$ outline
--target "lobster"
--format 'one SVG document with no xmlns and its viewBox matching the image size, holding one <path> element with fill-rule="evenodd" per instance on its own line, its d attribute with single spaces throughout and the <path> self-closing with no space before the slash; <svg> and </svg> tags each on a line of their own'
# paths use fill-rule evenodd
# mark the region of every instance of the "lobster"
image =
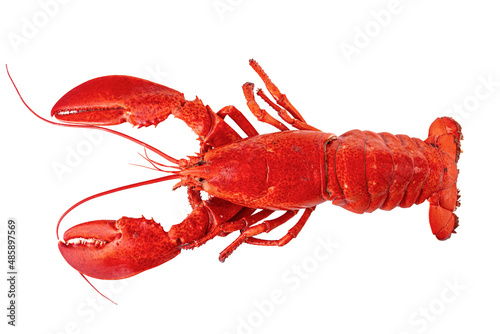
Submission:
<svg viewBox="0 0 500 334">
<path fill-rule="evenodd" d="M 428 138 L 424 140 L 407 136 L 356 130 L 349 131 L 340 136 L 323 132 L 308 124 L 299 112 L 281 92 L 255 60 L 250 60 L 250 65 L 262 80 L 274 101 L 259 89 L 255 93 L 280 115 L 281 122 L 259 106 L 255 99 L 254 84 L 247 82 L 242 87 L 248 108 L 257 119 L 279 129 L 276 133 L 260 134 L 240 111 L 230 104 L 216 113 L 198 98 L 188 102 L 182 93 L 167 87 L 135 77 L 116 75 L 97 78 L 77 86 L 62 97 L 53 107 L 51 115 L 63 123 L 46 120 L 30 109 L 14 86 L 24 104 L 39 118 L 56 125 L 100 129 L 129 139 L 156 153 L 174 165 L 157 162 L 145 155 L 146 160 L 166 176 L 113 189 L 88 197 L 68 209 L 60 219 L 57 228 L 65 215 L 83 202 L 114 192 L 153 183 L 175 179 L 179 182 L 172 188 L 186 187 L 192 211 L 181 223 L 172 226 L 168 232 L 152 219 L 123 217 L 117 220 L 98 220 L 82 223 L 67 230 L 58 242 L 59 250 L 67 262 L 81 274 L 100 279 L 122 279 L 150 269 L 174 258 L 184 249 L 193 249 L 218 236 L 225 236 L 237 231 L 241 232 L 219 255 L 222 262 L 243 243 L 267 246 L 284 246 L 298 235 L 317 205 L 326 201 L 355 213 L 372 212 L 377 209 L 391 210 L 398 206 L 403 208 L 429 201 L 429 217 L 432 233 L 440 240 L 448 239 L 458 226 L 458 217 L 453 213 L 459 204 L 457 184 L 460 142 L 463 138 L 460 125 L 450 117 L 439 117 L 430 125 Z M 157 125 L 171 115 L 182 120 L 194 131 L 200 142 L 200 151 L 193 156 L 178 160 L 141 141 L 106 127 L 127 122 L 138 127 Z M 258 237 L 286 223 L 302 209 L 302 215 L 283 237 L 276 240 L 266 240 Z M 245 139 L 224 120 L 230 117 L 245 134 Z M 283 211 L 278 217 L 266 220 L 274 211 Z M 208 199 L 202 199 L 201 192 L 209 193 Z"/>
</svg>

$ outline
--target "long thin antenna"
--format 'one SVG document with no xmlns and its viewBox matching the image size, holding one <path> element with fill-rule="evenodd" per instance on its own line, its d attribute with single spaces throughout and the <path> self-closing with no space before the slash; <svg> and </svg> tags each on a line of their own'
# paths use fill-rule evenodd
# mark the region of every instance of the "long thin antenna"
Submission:
<svg viewBox="0 0 500 334">
<path fill-rule="evenodd" d="M 63 213 L 58 222 L 56 232 L 59 241 L 59 237 L 58 230 L 61 222 L 66 215 L 74 209 L 84 203 L 92 199 L 100 197 L 109 194 L 117 192 L 124 190 L 146 185 L 160 182 L 174 179 L 179 178 L 179 175 L 175 174 L 173 175 L 169 175 L 154 179 L 139 182 L 119 187 L 99 193 L 95 194 L 84 199 L 76 203 Z"/>
<path fill-rule="evenodd" d="M 89 285 L 98 293 L 103 297 L 111 302 L 116 305 L 118 304 L 112 300 L 108 297 L 106 296 L 102 293 L 89 281 L 85 275 L 80 272 L 79 272 L 80 274 Z"/>
</svg>

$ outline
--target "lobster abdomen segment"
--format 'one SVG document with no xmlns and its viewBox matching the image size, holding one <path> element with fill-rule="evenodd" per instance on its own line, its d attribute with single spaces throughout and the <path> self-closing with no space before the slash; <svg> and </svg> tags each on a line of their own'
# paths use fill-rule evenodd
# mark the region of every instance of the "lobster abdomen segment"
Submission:
<svg viewBox="0 0 500 334">
<path fill-rule="evenodd" d="M 379 134 L 383 139 L 386 145 L 391 152 L 394 164 L 394 171 L 392 183 L 389 189 L 387 198 L 380 208 L 384 210 L 392 210 L 400 204 L 406 192 L 406 190 L 413 176 L 414 171 L 413 164 L 413 159 L 410 153 L 405 149 L 401 140 L 396 135 L 384 132 Z"/>
<path fill-rule="evenodd" d="M 340 136 L 336 141 L 330 143 L 327 148 L 327 168 L 328 180 L 327 191 L 331 196 L 328 200 L 333 200 L 333 204 L 341 206 L 348 210 L 356 213 L 371 212 L 380 207 L 388 196 L 387 190 L 392 182 L 394 173 L 394 160 L 390 151 L 380 135 L 369 131 L 352 130 Z"/>
</svg>

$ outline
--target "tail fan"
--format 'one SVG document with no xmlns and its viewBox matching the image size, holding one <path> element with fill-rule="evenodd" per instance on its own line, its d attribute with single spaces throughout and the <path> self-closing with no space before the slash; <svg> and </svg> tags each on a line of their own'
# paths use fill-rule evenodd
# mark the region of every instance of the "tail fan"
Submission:
<svg viewBox="0 0 500 334">
<path fill-rule="evenodd" d="M 444 169 L 443 181 L 441 190 L 433 194 L 428 200 L 430 204 L 429 215 L 430 224 L 432 232 L 439 240 L 444 240 L 448 239 L 458 226 L 458 217 L 453 213 L 459 205 L 459 193 L 456 184 L 458 173 L 457 164 L 461 151 L 460 146 L 460 142 L 463 138 L 461 131 L 461 127 L 456 121 L 449 117 L 442 117 L 436 119 L 431 125 L 429 129 L 429 136 L 425 142 L 430 145 L 438 149 L 443 161 Z"/>
</svg>

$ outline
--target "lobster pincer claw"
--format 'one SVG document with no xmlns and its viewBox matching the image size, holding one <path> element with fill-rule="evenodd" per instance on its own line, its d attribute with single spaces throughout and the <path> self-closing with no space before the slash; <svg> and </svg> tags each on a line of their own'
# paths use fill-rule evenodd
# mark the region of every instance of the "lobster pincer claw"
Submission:
<svg viewBox="0 0 500 334">
<path fill-rule="evenodd" d="M 169 234 L 158 224 L 151 219 L 123 217 L 117 220 L 99 220 L 83 223 L 73 227 L 64 233 L 63 241 L 59 241 L 59 250 L 67 262 L 79 272 L 88 276 L 101 279 L 120 279 L 129 277 L 159 265 L 171 259 L 180 253 L 182 241 L 178 238 L 170 238 Z"/>
<path fill-rule="evenodd" d="M 139 127 L 152 125 L 156 125 L 167 118 L 174 110 L 183 106 L 186 101 L 183 94 L 170 88 L 142 79 L 129 76 L 115 75 L 101 77 L 90 80 L 74 88 L 64 95 L 52 108 L 51 115 L 64 122 L 97 125 L 114 125 L 128 122 Z"/>
</svg>

